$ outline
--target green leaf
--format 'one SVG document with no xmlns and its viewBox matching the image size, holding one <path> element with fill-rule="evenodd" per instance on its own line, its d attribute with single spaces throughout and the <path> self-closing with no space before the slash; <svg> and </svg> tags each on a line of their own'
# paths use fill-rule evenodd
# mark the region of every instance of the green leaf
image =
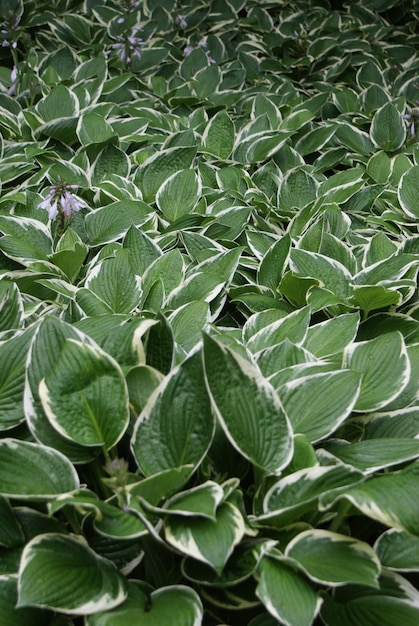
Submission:
<svg viewBox="0 0 419 626">
<path fill-rule="evenodd" d="M 6 498 L 0 496 L 0 513 L 2 521 L 0 528 L 0 547 L 14 548 L 21 546 L 25 543 L 25 536 L 22 527 L 19 522 L 14 511 Z"/>
<path fill-rule="evenodd" d="M 202 337 L 202 331 L 204 327 L 209 320 L 209 307 L 208 303 L 202 300 L 198 300 L 186 304 L 179 308 L 171 315 L 169 319 L 173 332 L 176 343 L 187 353 L 192 350 L 194 346 L 198 344 Z"/>
<path fill-rule="evenodd" d="M 22 626 L 45 626 L 50 624 L 46 612 L 40 609 L 31 607 L 23 608 L 16 608 L 17 600 L 17 580 L 15 575 L 12 576 L 0 575 L 0 623 L 5 625 Z"/>
<path fill-rule="evenodd" d="M 321 600 L 319 596 L 303 575 L 297 570 L 292 560 L 281 557 L 274 557 L 268 554 L 263 557 L 258 567 L 258 582 L 256 594 L 269 612 L 282 624 L 286 626 L 311 626 L 320 608 Z"/>
<path fill-rule="evenodd" d="M 212 520 L 216 520 L 216 510 L 224 498 L 224 491 L 220 485 L 212 481 L 206 481 L 206 482 L 185 491 L 179 492 L 166 502 L 164 508 L 159 510 L 160 514 L 169 515 L 176 515 L 184 517 L 201 517 Z"/>
<path fill-rule="evenodd" d="M 351 342 L 355 339 L 359 324 L 359 315 L 350 313 L 340 315 L 309 327 L 303 346 L 317 358 L 323 358 L 340 352 Z"/>
<path fill-rule="evenodd" d="M 74 615 L 86 615 L 113 608 L 123 602 L 127 594 L 125 580 L 112 563 L 96 554 L 82 537 L 50 533 L 37 536 L 26 545 L 22 555 L 19 573 L 18 594 L 18 607 L 33 606 L 44 607 Z"/>
<path fill-rule="evenodd" d="M 47 260 L 52 250 L 52 240 L 48 229 L 43 223 L 37 220 L 29 218 L 17 217 L 6 215 L 0 215 L 0 231 L 4 234 L 0 239 L 0 249 L 9 257 L 24 264 L 30 261 Z"/>
<path fill-rule="evenodd" d="M 141 188 L 146 202 L 153 202 L 158 190 L 165 181 L 173 174 L 181 170 L 190 168 L 196 154 L 196 147 L 176 146 L 161 150 L 147 159 L 140 167 L 135 178 L 135 183 Z"/>
<path fill-rule="evenodd" d="M 389 102 L 377 110 L 373 118 L 370 131 L 371 138 L 376 147 L 380 148 L 388 152 L 393 152 L 400 149 L 404 144 L 406 137 L 406 127 L 401 114 L 393 103 Z"/>
<path fill-rule="evenodd" d="M 220 575 L 235 546 L 239 544 L 244 534 L 245 528 L 243 517 L 238 509 L 227 501 L 218 507 L 215 520 L 196 517 L 185 519 L 179 516 L 169 516 L 165 522 L 165 536 L 168 543 L 183 553 L 209 565 Z"/>
<path fill-rule="evenodd" d="M 417 485 L 419 473 L 419 464 L 417 460 L 400 471 L 372 477 L 362 484 L 347 488 L 346 493 L 336 498 L 325 495 L 321 497 L 321 506 L 325 508 L 331 505 L 333 500 L 343 497 L 348 500 L 366 516 L 378 521 L 388 527 L 403 530 L 419 537 L 419 504 L 417 496 Z"/>
<path fill-rule="evenodd" d="M 303 307 L 266 326 L 251 336 L 247 342 L 246 346 L 252 353 L 256 353 L 261 350 L 279 343 L 287 339 L 296 345 L 300 345 L 304 342 L 307 332 L 310 319 L 310 307 Z"/>
<path fill-rule="evenodd" d="M 87 214 L 85 220 L 86 231 L 91 244 L 95 246 L 118 240 L 125 234 L 132 225 L 139 225 L 143 223 L 150 217 L 151 209 L 149 206 L 140 200 L 120 200 L 103 207 L 95 210 Z"/>
<path fill-rule="evenodd" d="M 272 244 L 265 254 L 260 264 L 257 276 L 258 284 L 268 287 L 273 291 L 277 289 L 288 263 L 291 245 L 291 240 L 288 234 Z"/>
<path fill-rule="evenodd" d="M 408 383 L 410 371 L 409 361 L 402 335 L 398 332 L 391 332 L 368 341 L 360 342 L 350 344 L 345 350 L 343 360 L 344 366 L 362 374 L 361 391 L 354 407 L 354 411 L 365 412 L 376 411 L 383 407 L 397 397 Z"/>
<path fill-rule="evenodd" d="M 26 359 L 30 343 L 33 337 L 34 331 L 33 327 L 22 333 L 17 334 L 13 337 L 0 344 L 0 360 L 1 364 L 0 373 L 0 431 L 8 430 L 17 426 L 25 420 L 23 404 L 23 395 L 25 383 L 26 365 Z"/>
<path fill-rule="evenodd" d="M 0 493 L 7 497 L 33 501 L 43 501 L 55 498 L 58 495 L 69 492 L 79 487 L 79 480 L 76 470 L 67 458 L 57 450 L 41 445 L 10 438 L 0 439 Z"/>
<path fill-rule="evenodd" d="M 104 259 L 93 267 L 87 276 L 85 284 L 88 289 L 109 306 L 114 313 L 125 314 L 129 314 L 139 305 L 140 293 L 138 282 L 131 265 L 129 251 L 125 249 L 117 249 L 113 256 Z"/>
<path fill-rule="evenodd" d="M 201 185 L 200 180 L 195 172 L 189 169 L 185 169 L 172 174 L 160 187 L 156 195 L 156 204 L 166 219 L 172 222 L 181 216 L 186 215 L 192 212 L 199 200 L 201 192 Z"/>
<path fill-rule="evenodd" d="M 234 124 L 227 112 L 223 108 L 214 115 L 205 128 L 202 139 L 202 149 L 212 155 L 222 160 L 227 160 L 233 150 L 235 134 Z"/>
<path fill-rule="evenodd" d="M 108 142 L 118 137 L 112 128 L 100 114 L 91 111 L 83 114 L 79 119 L 76 132 L 79 140 L 82 146 L 88 146 L 94 144 L 99 144 Z"/>
<path fill-rule="evenodd" d="M 175 615 L 176 626 L 197 626 L 202 623 L 203 609 L 201 601 L 197 593 L 192 588 L 180 585 L 161 587 L 154 591 L 148 596 L 141 588 L 141 583 L 134 581 L 128 581 L 128 597 L 120 606 L 110 611 L 103 612 L 101 611 L 87 618 L 86 626 L 131 626 L 138 623 L 142 626 L 160 626 L 170 623 Z"/>
<path fill-rule="evenodd" d="M 399 571 L 419 571 L 419 537 L 398 529 L 390 529 L 381 534 L 375 543 L 374 548 L 383 566 L 392 569 Z"/>
<path fill-rule="evenodd" d="M 99 449 L 88 449 L 72 442 L 62 436 L 52 427 L 43 410 L 41 401 L 38 392 L 40 382 L 55 365 L 57 356 L 68 338 L 79 339 L 83 336 L 72 326 L 52 316 L 45 316 L 38 327 L 29 352 L 24 395 L 24 409 L 27 422 L 32 433 L 36 436 L 37 440 L 64 453 L 70 459 L 74 462 L 87 462 L 99 453 Z M 85 341 L 89 339 L 84 336 Z"/>
<path fill-rule="evenodd" d="M 123 435 L 128 425 L 129 417 L 128 394 L 122 371 L 116 361 L 99 348 L 94 348 L 77 340 L 67 339 L 53 367 L 39 384 L 39 395 L 44 409 L 51 424 L 61 435 L 83 446 L 103 446 L 108 449 L 114 446 Z"/>
<path fill-rule="evenodd" d="M 257 466 L 268 472 L 279 473 L 288 463 L 292 455 L 292 447 L 291 426 L 274 389 L 261 375 L 257 369 L 241 357 L 208 336 L 204 334 L 204 359 L 207 384 L 218 417 L 227 437 L 239 452 Z"/>
<path fill-rule="evenodd" d="M 165 378 L 150 398 L 136 423 L 132 440 L 132 451 L 143 474 L 149 476 L 158 472 L 191 463 L 195 468 L 201 463 L 211 443 L 214 431 L 214 421 L 203 375 L 200 351 L 185 361 Z"/>
<path fill-rule="evenodd" d="M 278 394 L 295 432 L 307 435 L 311 442 L 319 441 L 336 430 L 350 414 L 359 396 L 361 384 L 361 375 L 354 371 L 336 371 L 309 375 L 289 382 L 278 389 Z"/>
<path fill-rule="evenodd" d="M 286 547 L 285 556 L 295 559 L 301 567 L 314 582 L 325 583 L 331 586 L 352 583 L 378 587 L 378 578 L 380 571 L 380 563 L 374 551 L 366 542 L 362 542 L 352 537 L 347 536 L 320 529 L 311 529 L 298 534 Z"/>
<path fill-rule="evenodd" d="M 338 458 L 344 463 L 352 466 L 366 473 L 372 472 L 417 459 L 419 456 L 419 440 L 403 438 L 399 437 L 392 438 L 369 439 L 365 441 L 348 443 L 341 441 L 334 441 L 326 442 L 324 447 L 331 453 Z"/>
<path fill-rule="evenodd" d="M 22 325 L 24 311 L 22 295 L 16 284 L 6 279 L 0 279 L 0 332 L 11 329 L 19 329 Z"/>
<path fill-rule="evenodd" d="M 302 169 L 292 169 L 283 179 L 279 193 L 279 205 L 281 210 L 289 211 L 302 208 L 316 199 L 319 185 L 314 177 Z"/>
<path fill-rule="evenodd" d="M 291 270 L 300 276 L 306 278 L 313 278 L 319 281 L 320 285 L 334 294 L 339 297 L 345 299 L 351 295 L 350 283 L 352 279 L 351 275 L 347 269 L 339 262 L 320 254 L 300 249 L 292 249 L 290 263 Z"/>
<path fill-rule="evenodd" d="M 321 613 L 322 619 L 327 626 L 351 626 L 355 625 L 360 626 L 416 626 L 419 615 L 418 608 L 412 604 L 395 597 L 388 596 L 383 593 L 379 594 L 373 592 L 369 595 L 365 593 L 358 597 L 356 593 L 350 598 L 345 598 L 341 601 L 332 599 L 329 595 L 325 595 Z"/>
<path fill-rule="evenodd" d="M 123 247 L 130 251 L 130 257 L 132 266 L 135 274 L 142 276 L 147 268 L 162 254 L 161 250 L 159 248 L 151 238 L 139 228 L 132 225 L 128 230 L 124 238 Z"/>
<path fill-rule="evenodd" d="M 417 191 L 419 184 L 419 165 L 415 165 L 402 175 L 398 188 L 398 198 L 402 209 L 408 216 L 414 219 L 419 219 L 419 209 L 417 201 Z"/>
<path fill-rule="evenodd" d="M 339 493 L 346 490 L 349 486 L 363 479 L 362 473 L 347 465 L 340 464 L 338 465 L 321 467 L 317 466 L 304 468 L 282 478 L 271 486 L 267 492 L 263 501 L 263 514 L 257 518 L 257 522 L 263 524 L 264 520 L 276 525 L 283 527 L 300 518 L 306 512 L 317 508 L 318 500 L 322 494 L 328 494 Z"/>
<path fill-rule="evenodd" d="M 49 121 L 67 117 L 72 118 L 78 117 L 79 109 L 79 103 L 75 94 L 67 87 L 61 84 L 52 89 L 48 95 L 40 100 L 37 105 L 37 108 L 44 121 Z"/>
</svg>

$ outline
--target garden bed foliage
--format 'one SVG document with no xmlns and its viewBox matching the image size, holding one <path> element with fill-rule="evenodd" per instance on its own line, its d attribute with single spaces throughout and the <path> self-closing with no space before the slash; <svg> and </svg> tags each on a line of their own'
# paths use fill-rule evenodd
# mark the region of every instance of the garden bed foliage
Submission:
<svg viewBox="0 0 419 626">
<path fill-rule="evenodd" d="M 419 302 L 417 293 L 419 194 L 419 36 L 414 2 L 301 0 L 141 0 L 0 0 L 0 184 L 0 623 L 10 626 L 196 626 L 237 625 L 414 626 L 418 623 L 419 517 Z"/>
</svg>

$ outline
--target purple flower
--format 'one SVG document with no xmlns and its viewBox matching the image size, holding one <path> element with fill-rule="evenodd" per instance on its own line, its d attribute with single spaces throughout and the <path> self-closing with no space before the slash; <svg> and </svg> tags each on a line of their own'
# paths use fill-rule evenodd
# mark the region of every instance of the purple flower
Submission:
<svg viewBox="0 0 419 626">
<path fill-rule="evenodd" d="M 68 185 L 64 182 L 58 180 L 56 184 L 51 186 L 49 191 L 44 200 L 39 203 L 38 208 L 48 211 L 49 220 L 55 220 L 59 214 L 63 221 L 68 221 L 74 213 L 79 211 L 83 208 L 80 200 L 73 195 L 72 190 L 76 190 L 78 186 L 72 185 Z"/>
<path fill-rule="evenodd" d="M 176 17 L 176 22 L 182 29 L 186 29 L 188 26 L 186 19 L 180 14 L 179 13 Z"/>
<path fill-rule="evenodd" d="M 129 33 L 124 34 L 117 37 L 117 43 L 112 44 L 111 48 L 116 51 L 117 56 L 119 57 L 122 63 L 130 64 L 134 59 L 141 60 L 142 53 L 142 49 L 146 44 L 143 39 L 137 36 L 137 32 L 141 30 L 141 26 L 134 26 Z"/>
</svg>

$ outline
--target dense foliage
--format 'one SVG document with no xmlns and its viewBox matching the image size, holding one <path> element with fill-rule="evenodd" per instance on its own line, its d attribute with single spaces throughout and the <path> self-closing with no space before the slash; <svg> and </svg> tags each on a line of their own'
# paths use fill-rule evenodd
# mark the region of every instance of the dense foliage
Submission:
<svg viewBox="0 0 419 626">
<path fill-rule="evenodd" d="M 416 626 L 419 621 L 419 393 L 419 304 L 417 284 L 419 261 L 419 100 L 418 13 L 411 1 L 247 0 L 53 0 L 0 0 L 0 366 L 0 624 L 7 626 L 215 626 L 220 624 L 259 626 Z"/>
</svg>

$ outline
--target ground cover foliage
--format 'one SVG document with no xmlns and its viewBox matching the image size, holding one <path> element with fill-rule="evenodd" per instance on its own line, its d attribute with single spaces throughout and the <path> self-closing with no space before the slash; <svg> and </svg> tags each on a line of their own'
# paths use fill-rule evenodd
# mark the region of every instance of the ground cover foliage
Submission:
<svg viewBox="0 0 419 626">
<path fill-rule="evenodd" d="M 1 0 L 0 121 L 0 512 L 0 624 L 16 626 L 239 625 L 414 626 L 419 618 L 418 398 L 419 350 L 418 266 L 419 102 L 418 14 L 413 2 L 386 0 L 360 2 L 238 0 L 40 1 Z"/>
</svg>

